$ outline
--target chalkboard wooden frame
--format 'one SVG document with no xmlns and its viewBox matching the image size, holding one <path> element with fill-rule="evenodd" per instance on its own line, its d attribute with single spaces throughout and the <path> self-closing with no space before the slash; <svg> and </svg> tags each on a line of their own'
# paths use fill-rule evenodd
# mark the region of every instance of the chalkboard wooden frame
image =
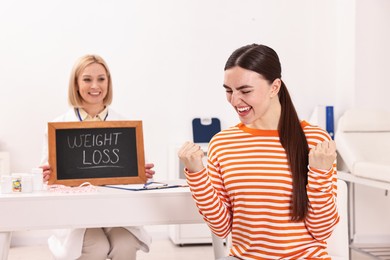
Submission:
<svg viewBox="0 0 390 260">
<path fill-rule="evenodd" d="M 94 185 L 125 184 L 135 184 L 146 183 L 144 150 L 142 121 L 106 121 L 100 122 L 91 121 L 85 122 L 48 122 L 49 163 L 52 170 L 48 184 L 61 184 L 69 186 L 77 186 L 85 182 L 89 182 Z M 69 131 L 109 131 L 112 129 L 120 129 L 124 131 L 130 131 L 136 135 L 127 136 L 126 138 L 136 138 L 130 141 L 135 144 L 136 154 L 136 158 L 130 158 L 134 161 L 136 161 L 137 175 L 135 176 L 125 176 L 123 177 L 113 176 L 112 170 L 105 172 L 97 178 L 93 177 L 81 178 L 76 177 L 72 178 L 63 178 L 64 174 L 58 168 L 59 163 L 57 160 L 57 155 L 61 153 L 64 148 L 58 143 L 62 143 L 57 140 L 58 133 Z M 124 169 L 129 171 L 135 169 Z"/>
</svg>

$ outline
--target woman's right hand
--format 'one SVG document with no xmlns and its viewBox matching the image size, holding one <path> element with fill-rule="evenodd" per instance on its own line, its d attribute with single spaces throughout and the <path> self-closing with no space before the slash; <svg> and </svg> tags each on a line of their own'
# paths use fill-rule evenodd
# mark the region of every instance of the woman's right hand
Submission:
<svg viewBox="0 0 390 260">
<path fill-rule="evenodd" d="M 39 167 L 43 169 L 43 179 L 44 181 L 48 181 L 50 177 L 51 173 L 51 168 L 49 164 L 45 165 L 43 165 Z"/>
<path fill-rule="evenodd" d="M 204 153 L 200 146 L 191 142 L 187 142 L 183 144 L 178 153 L 178 155 L 181 161 L 182 161 L 189 172 L 197 172 L 203 169 L 204 168 L 202 159 L 204 155 Z"/>
</svg>

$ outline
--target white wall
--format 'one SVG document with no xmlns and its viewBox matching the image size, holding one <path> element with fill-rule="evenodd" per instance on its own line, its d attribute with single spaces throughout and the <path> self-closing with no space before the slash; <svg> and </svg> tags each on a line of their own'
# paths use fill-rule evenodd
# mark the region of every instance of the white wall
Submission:
<svg viewBox="0 0 390 260">
<path fill-rule="evenodd" d="M 316 104 L 333 104 L 338 109 L 349 96 L 341 90 L 350 87 L 337 84 L 345 73 L 340 74 L 337 67 L 338 53 L 349 50 L 338 44 L 339 33 L 337 1 L 262 1 L 256 0 L 236 1 L 232 0 L 206 1 L 175 0 L 103 1 L 53 1 L 43 0 L 33 1 L 2 1 L 0 8 L 0 30 L 1 34 L 0 57 L 0 85 L 1 89 L 0 104 L 0 149 L 11 152 L 11 172 L 28 171 L 39 163 L 43 133 L 47 122 L 67 110 L 67 84 L 72 65 L 79 56 L 88 53 L 98 53 L 106 59 L 113 75 L 114 91 L 114 108 L 129 118 L 143 120 L 146 157 L 156 164 L 157 178 L 164 179 L 167 175 L 167 153 L 171 145 L 179 144 L 192 137 L 191 124 L 192 117 L 220 117 L 223 129 L 237 123 L 237 117 L 226 101 L 222 85 L 224 63 L 231 52 L 242 45 L 255 42 L 270 45 L 279 53 L 282 62 L 284 79 L 290 90 L 302 118 L 308 118 Z M 333 97 L 343 95 L 338 101 Z"/>
<path fill-rule="evenodd" d="M 384 0 L 358 0 L 356 7 L 357 18 L 356 23 L 357 27 L 356 36 L 356 105 L 360 107 L 375 107 L 388 110 L 390 111 L 389 101 L 390 85 L 388 77 L 390 74 L 390 52 L 389 48 L 390 44 L 390 32 L 389 28 L 390 22 L 390 1 Z"/>
</svg>

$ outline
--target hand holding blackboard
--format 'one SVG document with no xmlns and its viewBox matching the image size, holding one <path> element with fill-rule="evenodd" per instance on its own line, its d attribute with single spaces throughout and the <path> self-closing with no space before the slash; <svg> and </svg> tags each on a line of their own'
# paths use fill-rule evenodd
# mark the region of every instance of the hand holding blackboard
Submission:
<svg viewBox="0 0 390 260">
<path fill-rule="evenodd" d="M 95 185 L 146 183 L 143 138 L 142 121 L 104 121 L 102 122 L 52 122 L 48 123 L 49 146 L 49 162 L 53 171 L 49 180 L 49 184 L 57 183 L 72 186 L 76 186 L 87 181 Z"/>
</svg>

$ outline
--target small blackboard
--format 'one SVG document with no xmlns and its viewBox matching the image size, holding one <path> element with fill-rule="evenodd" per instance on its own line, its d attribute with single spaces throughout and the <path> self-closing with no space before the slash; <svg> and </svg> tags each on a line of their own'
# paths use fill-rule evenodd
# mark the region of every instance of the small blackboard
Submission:
<svg viewBox="0 0 390 260">
<path fill-rule="evenodd" d="M 123 184 L 145 183 L 147 179 L 145 175 L 145 166 L 143 136 L 142 121 L 106 121 L 102 122 L 49 122 L 48 127 L 49 149 L 49 163 L 51 166 L 52 172 L 48 184 L 62 184 L 70 186 L 77 186 L 85 182 L 89 182 L 94 185 Z"/>
</svg>

